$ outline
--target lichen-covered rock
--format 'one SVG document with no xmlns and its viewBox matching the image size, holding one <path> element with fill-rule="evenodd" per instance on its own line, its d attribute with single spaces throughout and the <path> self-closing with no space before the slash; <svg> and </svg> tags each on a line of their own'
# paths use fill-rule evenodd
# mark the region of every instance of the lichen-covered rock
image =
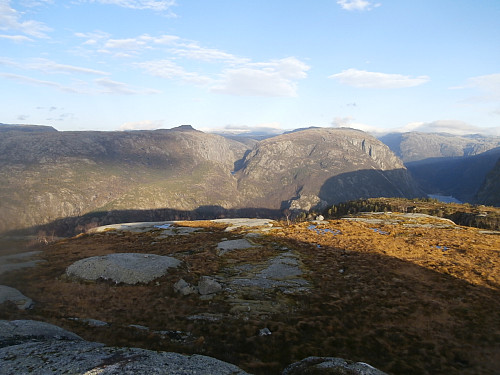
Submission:
<svg viewBox="0 0 500 375">
<path fill-rule="evenodd" d="M 63 340 L 82 340 L 80 336 L 54 325 L 48 323 L 30 320 L 14 320 L 12 321 L 0 320 L 0 347 L 4 346 L 17 344 L 35 339 L 40 340 L 50 340 L 54 339 Z M 4 373 L 1 370 L 0 373 Z"/>
<path fill-rule="evenodd" d="M 56 374 L 83 374 L 120 375 L 127 374 L 188 375 L 192 374 L 243 375 L 248 374 L 236 366 L 210 357 L 199 355 L 193 355 L 189 356 L 176 353 L 164 352 L 157 352 L 134 348 L 127 348 L 107 347 L 99 343 L 85 341 L 76 335 L 55 326 L 45 323 L 33 321 L 0 321 L 0 337 L 16 337 L 18 341 L 10 343 L 3 341 L 0 350 L 0 373 L 5 375 L 24 374 L 30 373 L 35 375 Z"/>
<path fill-rule="evenodd" d="M 196 293 L 197 291 L 195 287 L 188 283 L 183 279 L 180 279 L 179 281 L 175 283 L 173 287 L 175 292 L 179 293 L 184 296 L 185 296 Z"/>
<path fill-rule="evenodd" d="M 75 277 L 87 280 L 109 279 L 118 283 L 134 284 L 141 283 L 147 283 L 166 274 L 169 268 L 174 268 L 180 265 L 180 261 L 172 257 L 151 254 L 129 253 L 118 253 L 102 256 L 97 256 L 83 259 L 74 263 L 67 268 L 66 274 L 71 277 Z"/>
<path fill-rule="evenodd" d="M 341 358 L 329 357 L 309 357 L 298 362 L 291 364 L 283 371 L 282 375 L 302 375 L 306 374 L 317 375 L 387 375 L 387 374 L 375 368 L 368 364 L 361 362 L 354 362 L 345 360 Z"/>
<path fill-rule="evenodd" d="M 214 279 L 210 277 L 206 276 L 202 276 L 198 284 L 198 291 L 201 296 L 215 294 L 222 290 L 222 285 Z"/>
<path fill-rule="evenodd" d="M 2 285 L 0 285 L 0 304 L 9 301 L 14 303 L 20 310 L 24 310 L 29 308 L 33 306 L 33 301 L 29 298 L 25 296 L 18 290 L 14 288 Z"/>
<path fill-rule="evenodd" d="M 217 253 L 220 257 L 228 252 L 236 250 L 248 249 L 249 248 L 254 247 L 254 245 L 246 239 L 236 239 L 232 240 L 227 240 L 220 242 L 217 246 Z"/>
</svg>

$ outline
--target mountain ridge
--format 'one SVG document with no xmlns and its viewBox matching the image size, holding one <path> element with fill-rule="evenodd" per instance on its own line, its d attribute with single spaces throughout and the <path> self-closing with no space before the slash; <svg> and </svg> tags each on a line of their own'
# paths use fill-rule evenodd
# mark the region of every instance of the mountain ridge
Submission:
<svg viewBox="0 0 500 375">
<path fill-rule="evenodd" d="M 0 215 L 0 231 L 32 227 L 66 217 L 76 217 L 92 212 L 163 209 L 191 211 L 204 207 L 207 214 L 211 209 L 243 209 L 247 208 L 308 210 L 343 199 L 338 191 L 350 191 L 349 199 L 396 194 L 407 196 L 418 195 L 418 190 L 414 185 L 402 162 L 380 141 L 361 131 L 345 129 L 308 129 L 263 140 L 250 147 L 240 142 L 217 135 L 205 133 L 188 126 L 165 130 L 121 132 L 0 132 Z M 336 175 L 337 188 L 325 189 L 323 185 Z M 378 183 L 370 184 L 371 174 L 377 175 Z M 363 170 L 370 171 L 368 176 Z"/>
</svg>

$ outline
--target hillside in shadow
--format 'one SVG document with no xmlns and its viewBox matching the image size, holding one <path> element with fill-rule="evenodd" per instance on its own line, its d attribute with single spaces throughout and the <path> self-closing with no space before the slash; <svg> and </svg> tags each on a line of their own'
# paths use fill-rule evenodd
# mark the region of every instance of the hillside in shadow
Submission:
<svg viewBox="0 0 500 375">
<path fill-rule="evenodd" d="M 465 157 L 437 158 L 433 158 L 412 162 L 406 163 L 406 166 L 414 179 L 427 194 L 438 194 L 448 196 L 452 196 L 463 202 L 475 203 L 477 194 L 487 175 L 494 167 L 500 157 L 500 147 L 478 155 Z M 494 197 L 482 197 L 485 202 L 489 199 L 494 201 Z"/>
<path fill-rule="evenodd" d="M 331 204 L 360 199 L 382 197 L 395 197 L 414 198 L 426 196 L 424 192 L 418 189 L 405 169 L 383 170 L 366 169 L 344 173 L 334 176 L 326 180 L 320 189 L 319 198 Z"/>
</svg>

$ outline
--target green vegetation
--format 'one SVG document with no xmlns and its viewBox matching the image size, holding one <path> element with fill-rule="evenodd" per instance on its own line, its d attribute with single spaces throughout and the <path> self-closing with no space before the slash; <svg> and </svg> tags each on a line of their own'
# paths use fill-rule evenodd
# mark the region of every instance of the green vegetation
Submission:
<svg viewBox="0 0 500 375">
<path fill-rule="evenodd" d="M 348 215 L 355 214 L 362 212 L 391 212 L 414 213 L 420 213 L 449 219 L 460 225 L 468 226 L 491 230 L 500 230 L 500 208 L 477 205 L 450 203 L 444 203 L 432 198 L 418 199 L 390 198 L 370 198 L 345 202 L 334 205 L 325 210 L 323 215 L 328 218 L 337 218 Z"/>
</svg>

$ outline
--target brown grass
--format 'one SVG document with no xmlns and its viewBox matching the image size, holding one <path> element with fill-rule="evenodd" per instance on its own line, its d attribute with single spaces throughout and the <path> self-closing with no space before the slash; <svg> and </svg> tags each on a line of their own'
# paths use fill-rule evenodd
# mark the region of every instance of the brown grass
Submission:
<svg viewBox="0 0 500 375">
<path fill-rule="evenodd" d="M 277 229 L 257 240 L 263 247 L 230 253 L 223 257 L 216 257 L 215 246 L 224 238 L 239 238 L 239 232 L 223 233 L 223 227 L 200 222 L 183 224 L 206 228 L 205 232 L 159 240 L 156 232 L 136 234 L 111 231 L 101 234 L 83 235 L 45 246 L 44 258 L 49 261 L 33 269 L 13 272 L 0 276 L 0 284 L 16 287 L 36 302 L 35 309 L 22 312 L 7 304 L 0 306 L 0 319 L 37 319 L 57 324 L 91 340 L 113 345 L 136 346 L 151 349 L 205 354 L 236 364 L 253 374 L 277 374 L 288 364 L 308 356 L 335 356 L 364 361 L 392 374 L 494 374 L 500 366 L 500 236 L 481 234 L 477 229 L 462 227 L 447 229 L 409 228 L 399 225 L 378 225 L 337 220 L 321 227 L 341 231 L 342 235 L 318 234 L 308 228 L 309 223 L 299 223 Z M 196 296 L 183 297 L 173 292 L 172 284 L 181 278 L 196 285 L 200 276 L 220 274 L 230 264 L 260 262 L 277 255 L 284 245 L 300 254 L 313 289 L 312 293 L 284 296 L 278 291 L 269 292 L 268 297 L 283 305 L 281 313 L 256 315 L 232 314 L 223 294 L 205 302 Z M 147 285 L 127 286 L 108 282 L 82 283 L 63 277 L 66 267 L 80 258 L 115 252 L 140 252 L 176 256 L 183 259 L 183 266 L 166 276 Z M 68 318 L 72 317 L 100 319 L 112 324 L 107 327 L 91 327 Z M 222 314 L 225 318 L 218 321 L 189 320 L 185 317 L 201 313 Z M 190 335 L 180 340 L 153 332 L 163 330 L 180 331 Z M 154 331 L 142 331 L 129 327 L 130 323 L 144 325 Z M 266 326 L 273 333 L 268 336 L 259 336 L 258 331 Z M 387 235 L 376 233 L 373 228 L 385 231 Z M 435 246 L 449 247 L 444 252 Z"/>
</svg>

